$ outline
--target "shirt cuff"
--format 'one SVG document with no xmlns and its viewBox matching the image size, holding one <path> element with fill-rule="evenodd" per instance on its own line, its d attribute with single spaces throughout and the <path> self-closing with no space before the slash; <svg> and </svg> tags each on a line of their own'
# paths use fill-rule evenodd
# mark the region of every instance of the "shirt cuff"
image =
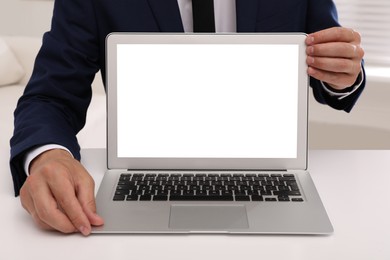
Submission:
<svg viewBox="0 0 390 260">
<path fill-rule="evenodd" d="M 362 69 L 357 80 L 353 86 L 348 88 L 347 87 L 348 91 L 337 92 L 333 90 L 332 90 L 322 81 L 320 81 L 322 86 L 324 89 L 330 96 L 337 97 L 338 100 L 341 100 L 347 97 L 355 92 L 361 86 L 364 81 L 364 74 Z"/>
<path fill-rule="evenodd" d="M 60 145 L 54 144 L 47 144 L 49 145 L 44 145 L 37 148 L 33 149 L 26 154 L 24 160 L 24 167 L 25 173 L 29 175 L 29 168 L 30 164 L 36 157 L 45 152 L 49 150 L 56 149 L 61 149 L 67 151 L 73 156 L 73 154 L 65 147 Z"/>
</svg>

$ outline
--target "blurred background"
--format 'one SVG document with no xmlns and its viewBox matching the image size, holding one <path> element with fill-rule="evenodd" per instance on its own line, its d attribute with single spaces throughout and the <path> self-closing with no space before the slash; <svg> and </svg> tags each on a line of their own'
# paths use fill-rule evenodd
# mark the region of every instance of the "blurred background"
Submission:
<svg viewBox="0 0 390 260">
<path fill-rule="evenodd" d="M 366 53 L 365 57 L 367 77 L 367 87 L 351 113 L 336 111 L 326 106 L 318 104 L 312 96 L 310 100 L 309 131 L 309 147 L 315 149 L 390 149 L 390 0 L 335 0 L 339 13 L 339 20 L 343 26 L 352 28 L 361 33 L 363 45 Z M 14 82 L 0 86 L 0 126 L 10 138 L 12 131 L 12 113 L 17 101 L 30 74 L 33 61 L 40 44 L 42 35 L 45 31 L 49 30 L 54 0 L 0 0 L 0 39 L 4 40 L 15 57 L 16 61 L 20 63 L 24 74 Z M 80 143 L 83 147 L 105 147 L 105 104 L 105 99 L 100 77 L 99 75 L 94 82 L 94 95 L 86 127 L 79 135 Z M 8 145 L 8 140 L 2 139 L 0 146 Z M 94 132 L 93 139 L 88 133 Z M 4 68 L 0 62 L 0 70 Z"/>
</svg>

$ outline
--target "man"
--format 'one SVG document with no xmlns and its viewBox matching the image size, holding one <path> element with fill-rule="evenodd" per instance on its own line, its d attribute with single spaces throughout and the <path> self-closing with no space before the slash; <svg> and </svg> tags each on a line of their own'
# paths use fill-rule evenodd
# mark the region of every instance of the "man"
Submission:
<svg viewBox="0 0 390 260">
<path fill-rule="evenodd" d="M 90 233 L 91 225 L 103 225 L 103 220 L 96 213 L 94 197 L 94 184 L 92 178 L 78 161 L 80 156 L 76 135 L 84 125 L 86 113 L 91 97 L 91 83 L 96 72 L 100 69 L 105 78 L 105 37 L 112 31 L 141 32 L 192 32 L 192 15 L 191 0 L 56 0 L 55 4 L 51 31 L 44 35 L 42 47 L 37 57 L 33 74 L 24 94 L 20 99 L 15 114 L 15 129 L 11 144 L 11 167 L 16 195 L 20 195 L 22 204 L 41 228 L 58 230 L 65 233 L 80 232 L 86 236 Z M 360 35 L 353 30 L 339 27 L 336 11 L 332 0 L 282 0 L 278 1 L 256 0 L 215 0 L 216 28 L 217 32 L 305 32 L 310 34 L 307 38 L 307 53 L 308 73 L 311 77 L 310 82 L 317 100 L 339 110 L 350 111 L 364 88 L 365 80 L 362 64 L 363 51 L 360 45 Z"/>
</svg>

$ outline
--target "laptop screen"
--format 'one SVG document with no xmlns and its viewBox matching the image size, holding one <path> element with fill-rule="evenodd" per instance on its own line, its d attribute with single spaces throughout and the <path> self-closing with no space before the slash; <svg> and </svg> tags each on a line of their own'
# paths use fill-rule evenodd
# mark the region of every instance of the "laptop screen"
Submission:
<svg viewBox="0 0 390 260">
<path fill-rule="evenodd" d="M 117 44 L 117 157 L 152 158 L 297 158 L 298 86 L 299 45 L 293 44 Z"/>
</svg>

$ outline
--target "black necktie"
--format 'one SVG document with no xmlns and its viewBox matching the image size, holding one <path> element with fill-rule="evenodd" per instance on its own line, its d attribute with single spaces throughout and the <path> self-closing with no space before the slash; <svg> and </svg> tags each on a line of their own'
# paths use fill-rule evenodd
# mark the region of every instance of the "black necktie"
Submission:
<svg viewBox="0 0 390 260">
<path fill-rule="evenodd" d="M 193 18 L 193 28 L 194 32 L 201 32 L 206 33 L 215 32 L 215 28 L 214 7 L 214 0 L 192 0 Z"/>
</svg>

